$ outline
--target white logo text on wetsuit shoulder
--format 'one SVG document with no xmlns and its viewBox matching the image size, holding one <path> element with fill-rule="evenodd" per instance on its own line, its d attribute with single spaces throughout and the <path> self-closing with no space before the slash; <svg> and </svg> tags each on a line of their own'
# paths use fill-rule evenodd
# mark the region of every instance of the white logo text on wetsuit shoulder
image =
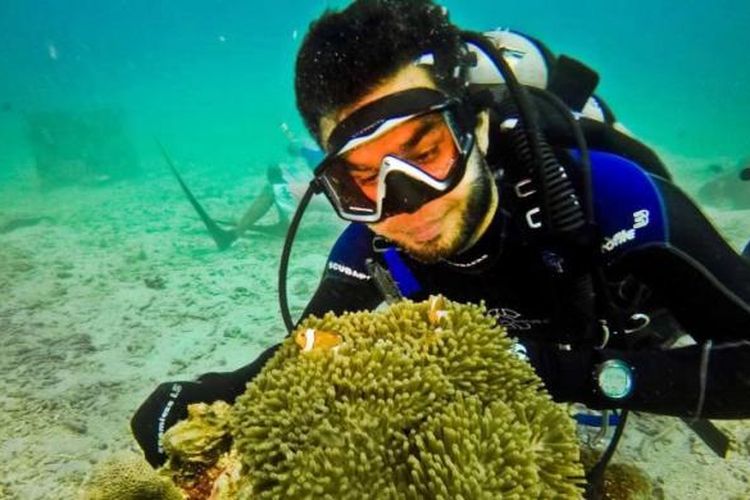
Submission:
<svg viewBox="0 0 750 500">
<path fill-rule="evenodd" d="M 370 280 L 372 278 L 367 274 L 363 273 L 343 264 L 335 262 L 330 261 L 328 264 L 328 269 L 345 275 L 351 277 L 364 281 Z"/>
<path fill-rule="evenodd" d="M 611 252 L 616 248 L 630 241 L 635 240 L 637 230 L 648 226 L 650 219 L 650 212 L 646 208 L 633 213 L 633 224 L 631 228 L 623 229 L 611 236 L 604 238 L 604 241 L 601 246 L 603 252 Z"/>
<path fill-rule="evenodd" d="M 500 307 L 488 310 L 488 314 L 493 317 L 494 317 L 498 324 L 512 331 L 517 330 L 531 330 L 532 328 L 541 326 L 549 323 L 549 319 L 524 318 L 521 313 L 512 309 Z"/>
</svg>

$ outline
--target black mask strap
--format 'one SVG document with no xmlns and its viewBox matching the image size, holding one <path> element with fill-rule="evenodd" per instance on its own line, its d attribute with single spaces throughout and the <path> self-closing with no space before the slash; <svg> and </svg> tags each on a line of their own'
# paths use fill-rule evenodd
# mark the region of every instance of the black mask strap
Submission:
<svg viewBox="0 0 750 500">
<path fill-rule="evenodd" d="M 415 88 L 388 95 L 364 106 L 353 113 L 336 126 L 329 138 L 328 143 L 330 151 L 336 152 L 348 142 L 354 138 L 370 134 L 385 121 L 389 119 L 415 114 L 445 104 L 448 99 L 446 95 L 437 90 L 428 88 Z"/>
</svg>

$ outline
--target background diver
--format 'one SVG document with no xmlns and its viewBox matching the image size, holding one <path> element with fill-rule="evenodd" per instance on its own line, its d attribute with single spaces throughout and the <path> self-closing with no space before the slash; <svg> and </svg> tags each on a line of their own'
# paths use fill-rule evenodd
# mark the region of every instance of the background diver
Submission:
<svg viewBox="0 0 750 500">
<path fill-rule="evenodd" d="M 297 56 L 295 78 L 297 105 L 309 130 L 328 155 L 315 170 L 315 188 L 324 192 L 340 217 L 351 222 L 331 250 L 326 270 L 303 315 L 370 309 L 396 297 L 374 276 L 387 269 L 400 295 L 419 300 L 437 292 L 460 302 L 484 302 L 514 337 L 556 401 L 582 403 L 594 409 L 629 409 L 688 418 L 750 418 L 750 262 L 731 248 L 689 198 L 672 182 L 669 172 L 651 150 L 625 132 L 603 101 L 593 94 L 597 75 L 575 60 L 555 56 L 538 41 L 507 30 L 480 34 L 461 31 L 449 21 L 446 11 L 428 0 L 358 0 L 342 11 L 328 11 L 311 25 Z M 234 400 L 274 353 L 273 347 L 249 365 L 229 373 L 209 373 L 192 382 L 170 382 L 160 385 L 136 412 L 131 426 L 149 461 L 156 466 L 165 459 L 158 442 L 162 432 L 186 414 L 186 405 L 195 401 Z M 690 346 L 667 348 L 683 331 L 694 340 Z M 286 312 L 287 328 L 294 327 Z"/>
<path fill-rule="evenodd" d="M 213 219 L 195 197 L 182 178 L 170 156 L 162 144 L 158 143 L 163 157 L 167 163 L 189 201 L 203 222 L 219 250 L 225 250 L 248 231 L 252 231 L 277 236 L 284 236 L 289 226 L 289 220 L 295 209 L 309 179 L 309 175 L 300 171 L 299 164 L 304 163 L 306 169 L 312 170 L 323 157 L 322 151 L 315 145 L 300 139 L 293 134 L 286 123 L 281 123 L 281 129 L 288 141 L 286 149 L 291 158 L 291 162 L 270 163 L 266 169 L 266 178 L 258 194 L 235 224 Z M 258 224 L 258 221 L 271 211 L 275 212 L 276 222 L 272 224 Z"/>
</svg>

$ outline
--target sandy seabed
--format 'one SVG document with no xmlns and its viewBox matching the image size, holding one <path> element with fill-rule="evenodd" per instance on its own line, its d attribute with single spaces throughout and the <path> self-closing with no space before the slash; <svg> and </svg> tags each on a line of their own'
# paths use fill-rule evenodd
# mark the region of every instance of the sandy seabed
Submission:
<svg viewBox="0 0 750 500">
<path fill-rule="evenodd" d="M 138 450 L 129 431 L 129 417 L 155 386 L 167 380 L 189 380 L 208 371 L 232 370 L 253 360 L 264 349 L 284 337 L 277 299 L 277 265 L 283 239 L 254 234 L 224 252 L 217 251 L 170 176 L 155 175 L 142 179 L 98 186 L 67 187 L 49 191 L 36 190 L 28 177 L 9 178 L 0 184 L 0 226 L 11 220 L 43 217 L 0 235 L 0 465 L 0 499 L 75 499 L 91 466 L 119 450 Z M 747 421 L 719 424 L 736 439 L 736 449 L 728 459 L 717 458 L 680 420 L 666 417 L 634 414 L 614 460 L 635 462 L 655 480 L 666 499 L 750 498 L 750 426 Z M 293 311 L 299 312 L 317 284 L 330 245 L 341 226 L 328 212 L 317 210 L 307 216 L 292 261 L 289 282 Z M 253 192 L 253 185 L 234 185 L 229 176 L 195 191 L 215 216 L 238 217 Z M 749 234 L 750 212 L 714 212 L 709 213 L 737 247 Z M 207 178 L 195 174 L 186 180 L 199 184 Z"/>
</svg>

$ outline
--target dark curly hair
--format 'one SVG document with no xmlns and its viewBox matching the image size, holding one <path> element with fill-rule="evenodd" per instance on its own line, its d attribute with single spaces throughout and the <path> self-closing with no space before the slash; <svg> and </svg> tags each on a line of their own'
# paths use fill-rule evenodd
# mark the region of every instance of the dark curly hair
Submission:
<svg viewBox="0 0 750 500">
<path fill-rule="evenodd" d="M 295 73 L 295 87 L 297 107 L 310 133 L 320 142 L 319 120 L 323 116 L 352 103 L 365 95 L 379 83 L 422 54 L 432 51 L 436 61 L 433 77 L 438 88 L 452 94 L 460 87 L 460 83 L 453 75 L 458 64 L 461 45 L 459 28 L 450 23 L 446 10 L 429 0 L 357 0 L 342 11 L 327 11 L 310 25 L 297 57 Z"/>
</svg>

